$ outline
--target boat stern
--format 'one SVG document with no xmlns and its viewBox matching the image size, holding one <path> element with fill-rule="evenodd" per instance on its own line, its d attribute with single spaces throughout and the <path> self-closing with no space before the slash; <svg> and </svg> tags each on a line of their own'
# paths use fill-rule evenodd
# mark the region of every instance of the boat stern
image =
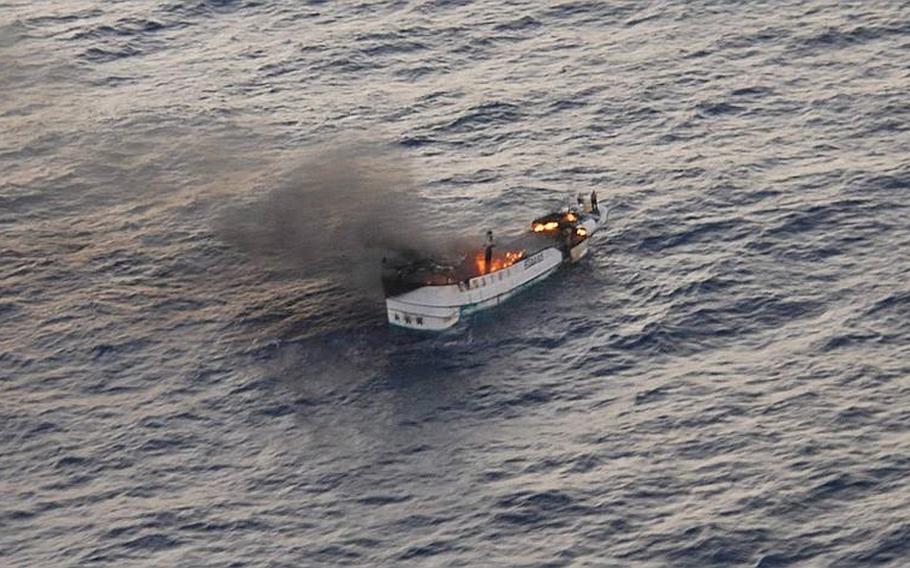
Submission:
<svg viewBox="0 0 910 568">
<path fill-rule="evenodd" d="M 438 331 L 450 328 L 457 324 L 460 318 L 460 307 L 440 307 L 419 305 L 401 301 L 389 297 L 386 301 L 388 322 L 393 325 L 415 330 Z"/>
</svg>

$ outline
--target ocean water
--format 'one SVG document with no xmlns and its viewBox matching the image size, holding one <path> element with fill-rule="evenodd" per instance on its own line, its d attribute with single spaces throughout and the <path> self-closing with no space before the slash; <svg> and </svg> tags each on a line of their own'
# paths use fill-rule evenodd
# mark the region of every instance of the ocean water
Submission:
<svg viewBox="0 0 910 568">
<path fill-rule="evenodd" d="M 0 566 L 908 566 L 910 560 L 910 3 L 894 1 L 595 2 L 99 0 L 0 0 Z M 587 258 L 501 306 L 435 336 L 390 329 L 368 277 L 376 251 L 364 245 L 377 222 L 407 238 L 504 234 L 580 191 L 597 190 L 611 217 Z M 249 231 L 272 229 L 282 227 L 250 247 Z"/>
</svg>

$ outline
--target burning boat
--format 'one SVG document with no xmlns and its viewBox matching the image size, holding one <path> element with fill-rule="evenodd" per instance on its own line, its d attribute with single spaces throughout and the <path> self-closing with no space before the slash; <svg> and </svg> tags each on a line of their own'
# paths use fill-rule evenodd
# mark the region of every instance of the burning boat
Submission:
<svg viewBox="0 0 910 568">
<path fill-rule="evenodd" d="M 589 239 L 603 225 L 605 217 L 598 207 L 595 193 L 588 199 L 579 197 L 577 205 L 534 219 L 528 231 L 506 242 L 494 242 L 492 233 L 488 231 L 486 245 L 451 262 L 423 258 L 415 253 L 402 253 L 396 257 L 384 259 L 382 280 L 386 298 L 388 323 L 406 328 L 437 331 L 453 327 L 463 315 L 498 305 L 522 289 L 547 277 L 563 264 L 576 262 L 587 254 Z"/>
</svg>

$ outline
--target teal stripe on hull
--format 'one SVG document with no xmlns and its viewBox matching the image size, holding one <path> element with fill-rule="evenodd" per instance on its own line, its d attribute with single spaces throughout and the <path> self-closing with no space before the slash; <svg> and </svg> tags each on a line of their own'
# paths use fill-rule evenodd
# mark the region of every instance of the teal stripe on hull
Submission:
<svg viewBox="0 0 910 568">
<path fill-rule="evenodd" d="M 460 316 L 468 315 L 481 310 L 496 306 L 506 299 L 543 280 L 555 272 L 563 263 L 560 263 L 530 280 L 506 292 L 488 299 L 478 302 L 461 306 L 459 312 Z"/>
</svg>

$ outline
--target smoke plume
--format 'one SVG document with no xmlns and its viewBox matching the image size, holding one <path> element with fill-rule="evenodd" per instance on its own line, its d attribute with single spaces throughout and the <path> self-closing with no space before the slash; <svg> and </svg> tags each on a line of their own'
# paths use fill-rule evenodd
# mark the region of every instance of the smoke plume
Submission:
<svg viewBox="0 0 910 568">
<path fill-rule="evenodd" d="M 290 170 L 278 184 L 250 203 L 231 208 L 220 218 L 219 229 L 222 238 L 251 257 L 294 272 L 304 277 L 329 279 L 353 292 L 372 295 L 381 293 L 380 276 L 382 258 L 393 251 L 411 251 L 433 256 L 444 254 L 444 248 L 439 241 L 430 238 L 424 211 L 410 173 L 402 156 L 391 149 L 378 149 L 361 144 L 334 147 L 312 154 Z"/>
</svg>

